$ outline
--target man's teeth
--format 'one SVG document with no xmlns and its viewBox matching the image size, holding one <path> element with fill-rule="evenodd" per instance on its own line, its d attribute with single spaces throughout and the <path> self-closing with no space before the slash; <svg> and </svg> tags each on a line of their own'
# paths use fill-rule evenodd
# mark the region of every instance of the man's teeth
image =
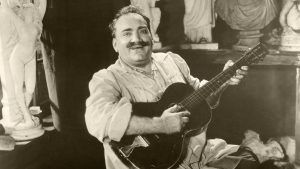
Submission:
<svg viewBox="0 0 300 169">
<path fill-rule="evenodd" d="M 143 48 L 143 46 L 132 46 L 134 47 L 130 47 L 133 49 Z"/>
</svg>

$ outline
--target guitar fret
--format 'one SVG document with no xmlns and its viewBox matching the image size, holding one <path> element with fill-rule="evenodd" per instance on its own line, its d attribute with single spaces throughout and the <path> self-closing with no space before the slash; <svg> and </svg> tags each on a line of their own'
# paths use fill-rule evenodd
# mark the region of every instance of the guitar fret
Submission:
<svg viewBox="0 0 300 169">
<path fill-rule="evenodd" d="M 208 85 L 205 87 L 203 87 L 203 93 L 205 93 L 201 95 L 205 98 L 210 95 L 210 93 L 214 92 L 213 91 L 211 88 L 211 91 L 208 87 L 210 85 Z M 199 91 L 199 93 L 200 93 L 200 92 Z"/>
<path fill-rule="evenodd" d="M 212 92 L 216 91 L 213 89 L 212 90 L 213 86 L 212 84 L 212 86 L 208 85 L 207 84 L 207 89 L 211 91 Z"/>
</svg>

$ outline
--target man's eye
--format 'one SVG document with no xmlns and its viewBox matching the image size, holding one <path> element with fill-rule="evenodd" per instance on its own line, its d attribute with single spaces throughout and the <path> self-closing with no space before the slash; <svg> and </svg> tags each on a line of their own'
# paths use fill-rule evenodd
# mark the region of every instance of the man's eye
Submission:
<svg viewBox="0 0 300 169">
<path fill-rule="evenodd" d="M 123 36 L 127 37 L 131 35 L 131 32 L 125 32 L 124 31 Z"/>
<path fill-rule="evenodd" d="M 141 33 L 146 34 L 148 34 L 148 30 L 147 29 L 143 29 L 142 28 Z"/>
</svg>

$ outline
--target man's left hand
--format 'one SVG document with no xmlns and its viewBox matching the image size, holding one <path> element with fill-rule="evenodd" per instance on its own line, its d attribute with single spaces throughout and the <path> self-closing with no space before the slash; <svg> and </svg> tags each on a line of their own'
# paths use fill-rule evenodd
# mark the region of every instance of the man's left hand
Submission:
<svg viewBox="0 0 300 169">
<path fill-rule="evenodd" d="M 227 84 L 230 85 L 238 85 L 240 82 L 244 77 L 245 76 L 248 74 L 248 66 L 242 66 L 240 69 L 236 70 L 236 74 L 227 81 Z M 235 63 L 231 60 L 228 60 L 224 66 L 224 69 L 222 70 L 225 70 L 233 65 Z"/>
</svg>

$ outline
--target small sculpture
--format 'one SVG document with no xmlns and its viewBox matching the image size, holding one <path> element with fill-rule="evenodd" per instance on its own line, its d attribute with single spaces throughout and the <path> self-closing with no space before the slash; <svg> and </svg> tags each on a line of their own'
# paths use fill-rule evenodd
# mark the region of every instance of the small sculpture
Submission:
<svg viewBox="0 0 300 169">
<path fill-rule="evenodd" d="M 185 37 L 187 44 L 182 45 L 183 48 L 190 46 L 190 48 L 195 49 L 218 49 L 218 44 L 216 43 L 212 43 L 213 40 L 212 35 L 212 29 L 215 25 L 215 19 L 214 4 L 215 0 L 185 0 L 185 8 L 184 23 L 184 27 Z"/>
<path fill-rule="evenodd" d="M 283 7 L 281 11 L 279 21 L 283 29 L 283 31 L 281 35 L 281 41 L 279 49 L 283 51 L 293 51 L 295 52 L 300 51 L 300 1 L 294 0 L 285 0 Z"/>
<path fill-rule="evenodd" d="M 256 154 L 257 157 L 260 163 L 264 162 L 271 159 L 274 160 L 282 160 L 284 157 L 284 151 L 278 142 L 273 140 L 270 140 L 265 143 L 261 140 L 259 135 L 257 132 L 250 130 L 248 130 L 244 133 L 245 137 L 241 144 L 242 146 L 250 148 L 254 154 Z"/>
<path fill-rule="evenodd" d="M 3 118 L 1 122 L 3 125 L 14 126 L 15 130 L 12 135 L 15 139 L 22 140 L 31 139 L 42 135 L 44 131 L 41 128 L 38 118 L 32 115 L 29 110 L 29 105 L 32 99 L 36 83 L 36 52 L 40 47 L 41 43 L 39 39 L 42 31 L 42 19 L 45 13 L 46 7 L 46 0 L 35 0 L 32 4 L 30 0 L 1 0 L 0 16 L 1 24 L 1 35 L 0 37 L 2 42 L 1 47 L 1 82 L 2 83 L 4 96 L 2 100 L 3 106 L 2 115 L 3 113 Z"/>
<path fill-rule="evenodd" d="M 150 27 L 154 43 L 154 49 L 161 48 L 161 45 L 158 34 L 157 33 L 157 29 L 160 22 L 161 13 L 160 9 L 155 6 L 157 1 L 160 1 L 158 0 L 131 0 L 131 4 L 137 6 L 143 10 L 145 14 L 150 20 Z"/>
<path fill-rule="evenodd" d="M 216 11 L 219 15 L 231 28 L 236 30 L 240 30 L 239 34 L 238 36 L 239 40 L 237 44 L 233 46 L 234 49 L 239 50 L 246 50 L 258 43 L 263 34 L 259 31 L 268 25 L 277 15 L 279 11 L 278 10 L 278 5 L 276 0 L 217 0 L 215 5 Z"/>
</svg>

